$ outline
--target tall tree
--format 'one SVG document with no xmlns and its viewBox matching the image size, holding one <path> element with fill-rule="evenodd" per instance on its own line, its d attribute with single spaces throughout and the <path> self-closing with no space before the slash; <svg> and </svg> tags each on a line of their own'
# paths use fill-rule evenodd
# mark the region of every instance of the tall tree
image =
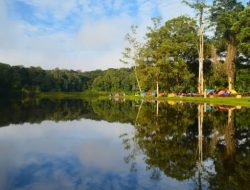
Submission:
<svg viewBox="0 0 250 190">
<path fill-rule="evenodd" d="M 244 7 L 241 3 L 236 0 L 215 0 L 213 1 L 213 5 L 211 8 L 211 20 L 215 27 L 215 35 L 217 40 L 219 40 L 223 39 L 224 43 L 226 44 L 226 48 L 225 48 L 227 52 L 226 59 L 226 66 L 228 81 L 228 86 L 229 90 L 232 90 L 234 82 L 235 65 L 234 63 L 236 55 L 237 51 L 236 53 L 237 40 L 236 38 L 237 34 L 233 28 L 233 27 L 238 20 L 239 16 L 239 12 L 241 12 L 242 11 Z"/>
<path fill-rule="evenodd" d="M 194 20 L 187 17 L 183 16 L 181 17 L 175 18 L 168 21 L 161 27 L 157 30 L 157 20 L 155 20 L 155 26 L 152 27 L 147 34 L 147 41 L 143 49 L 142 54 L 140 60 L 140 71 L 143 75 L 142 79 L 146 80 L 146 84 L 152 84 L 153 80 L 153 86 L 158 86 L 160 90 L 161 88 L 169 92 L 170 91 L 182 92 L 188 89 L 189 91 L 189 84 L 191 83 L 193 76 L 189 70 L 188 64 L 194 61 L 197 53 L 193 48 L 196 44 L 196 25 Z"/>
<path fill-rule="evenodd" d="M 142 91 L 140 83 L 138 76 L 138 72 L 137 68 L 138 64 L 138 60 L 140 56 L 140 52 L 142 45 L 137 39 L 137 32 L 138 26 L 131 26 L 131 33 L 127 33 L 125 37 L 125 38 L 129 44 L 130 47 L 126 47 L 122 53 L 123 57 L 120 61 L 126 64 L 132 64 L 134 68 L 134 71 L 137 83 L 140 93 L 142 93 Z"/>
<path fill-rule="evenodd" d="M 183 0 L 184 4 L 185 3 L 192 8 L 196 10 L 198 18 L 198 27 L 199 25 L 198 31 L 198 35 L 199 39 L 198 44 L 199 65 L 198 80 L 198 92 L 199 94 L 203 94 L 204 88 L 204 75 L 203 71 L 204 55 L 204 32 L 205 34 L 204 25 L 204 19 L 205 9 L 207 8 L 206 1 L 204 0 Z"/>
<path fill-rule="evenodd" d="M 142 52 L 143 52 L 143 57 L 141 58 L 141 62 L 143 62 L 141 65 L 142 72 L 147 75 L 149 76 L 147 77 L 143 77 L 145 78 L 155 82 L 156 86 L 156 91 L 157 97 L 159 94 L 159 84 L 160 78 L 163 73 L 161 72 L 162 68 L 161 67 L 163 66 L 164 62 L 162 62 L 162 53 L 160 50 L 160 48 L 162 40 L 162 36 L 160 32 L 159 31 L 161 23 L 161 18 L 157 17 L 159 18 L 152 18 L 153 25 L 150 27 L 148 27 L 148 32 L 146 35 L 148 40 Z"/>
</svg>

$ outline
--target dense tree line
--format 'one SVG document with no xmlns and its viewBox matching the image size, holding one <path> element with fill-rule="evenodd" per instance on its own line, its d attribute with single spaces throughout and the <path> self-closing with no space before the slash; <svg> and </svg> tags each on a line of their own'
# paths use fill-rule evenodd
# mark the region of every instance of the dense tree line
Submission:
<svg viewBox="0 0 250 190">
<path fill-rule="evenodd" d="M 39 67 L 34 67 L 26 68 L 22 66 L 12 66 L 5 64 L 0 63 L 0 94 L 27 94 L 41 92 L 82 92 L 86 90 L 103 91 L 115 91 L 113 92 L 122 91 L 133 91 L 136 87 L 134 76 L 130 69 L 126 68 L 122 69 L 110 69 L 105 71 L 99 70 L 89 72 L 85 72 L 69 70 L 62 70 L 58 69 L 50 70 L 44 70 Z"/>
<path fill-rule="evenodd" d="M 129 92 L 136 90 L 136 83 L 134 74 L 132 70 L 133 69 L 129 69 L 123 68 L 121 69 L 110 69 L 104 72 L 103 73 L 103 74 L 95 78 L 92 84 L 92 89 L 98 91 L 103 91 L 114 92 L 118 91 Z"/>
<path fill-rule="evenodd" d="M 73 91 L 82 91 L 87 88 L 87 83 L 89 78 L 85 76 L 81 73 L 76 71 L 68 70 L 61 70 L 57 69 L 53 70 L 44 70 L 39 67 L 34 67 L 26 68 L 22 66 L 12 66 L 5 64 L 0 64 L 0 92 L 5 93 L 13 93 L 20 92 L 24 93 L 31 92 L 37 92 L 41 91 L 45 92 L 54 91 L 66 91 L 64 92 Z"/>
</svg>

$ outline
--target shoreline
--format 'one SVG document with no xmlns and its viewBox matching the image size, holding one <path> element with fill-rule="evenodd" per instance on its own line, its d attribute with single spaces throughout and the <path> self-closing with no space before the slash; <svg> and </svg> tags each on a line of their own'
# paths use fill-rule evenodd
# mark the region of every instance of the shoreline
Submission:
<svg viewBox="0 0 250 190">
<path fill-rule="evenodd" d="M 200 97 L 148 97 L 144 97 L 132 95 L 118 96 L 110 96 L 109 93 L 103 92 L 101 93 L 93 92 L 87 91 L 89 92 L 55 92 L 41 93 L 37 94 L 35 98 L 44 99 L 110 99 L 117 100 L 122 99 L 134 101 L 132 100 L 151 100 L 163 102 L 168 101 L 179 102 L 200 103 L 206 103 L 219 105 L 240 106 L 250 107 L 250 97 L 243 97 L 239 98 L 233 97 L 206 97 L 208 98 Z"/>
</svg>

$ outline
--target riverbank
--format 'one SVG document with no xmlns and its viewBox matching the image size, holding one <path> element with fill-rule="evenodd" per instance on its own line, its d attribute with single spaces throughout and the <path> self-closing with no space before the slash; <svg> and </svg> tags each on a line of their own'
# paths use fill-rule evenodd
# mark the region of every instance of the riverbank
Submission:
<svg viewBox="0 0 250 190">
<path fill-rule="evenodd" d="M 250 97 L 234 98 L 236 97 L 215 97 L 211 98 L 195 97 L 175 97 L 171 98 L 167 98 L 167 100 L 178 101 L 190 102 L 197 103 L 206 103 L 219 105 L 223 105 L 240 106 L 245 106 L 250 107 Z"/>
<path fill-rule="evenodd" d="M 210 97 L 206 98 L 200 97 L 160 97 L 159 98 L 153 97 L 144 97 L 131 95 L 121 96 L 110 96 L 110 94 L 105 92 L 92 92 L 89 91 L 85 92 L 57 92 L 41 93 L 37 94 L 37 98 L 44 99 L 111 99 L 109 98 L 117 100 L 119 99 L 134 100 L 152 100 L 165 101 L 167 102 L 172 101 L 172 103 L 178 102 L 205 103 L 220 105 L 225 105 L 238 106 L 236 105 L 250 107 L 250 97 L 243 97 L 239 98 L 233 97 Z"/>
<path fill-rule="evenodd" d="M 45 99 L 75 99 L 98 98 L 109 98 L 109 93 L 103 92 L 95 92 L 87 91 L 85 92 L 43 92 L 36 94 L 36 98 Z"/>
<path fill-rule="evenodd" d="M 161 97 L 157 98 L 153 97 L 143 97 L 127 96 L 126 99 L 132 100 L 139 99 L 152 100 L 167 101 L 167 102 L 171 101 L 171 103 L 180 102 L 200 103 L 207 103 L 211 104 L 220 105 L 243 106 L 250 107 L 250 97 L 244 97 L 240 98 L 232 97 L 215 97 L 211 98 L 197 97 Z"/>
</svg>

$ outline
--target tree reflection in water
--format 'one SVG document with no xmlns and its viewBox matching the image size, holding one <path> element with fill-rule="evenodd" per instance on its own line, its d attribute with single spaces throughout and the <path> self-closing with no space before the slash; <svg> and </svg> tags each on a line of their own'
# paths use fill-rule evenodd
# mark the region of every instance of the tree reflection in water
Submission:
<svg viewBox="0 0 250 190">
<path fill-rule="evenodd" d="M 128 147 L 132 150 L 127 163 L 132 162 L 131 166 L 135 166 L 134 160 L 136 156 L 142 153 L 145 155 L 144 159 L 147 164 L 147 169 L 151 171 L 153 179 L 159 179 L 162 174 L 176 179 L 180 181 L 187 180 L 193 181 L 196 189 L 244 189 L 249 186 L 250 177 L 249 172 L 250 160 L 249 147 L 249 118 L 244 114 L 249 113 L 249 109 L 245 108 L 239 110 L 234 107 L 212 107 L 202 104 L 197 105 L 197 112 L 192 104 L 178 104 L 171 106 L 157 102 L 154 104 L 146 102 L 139 106 L 135 124 L 136 132 L 131 140 L 127 139 L 123 146 Z M 240 122 L 247 124 L 242 126 Z M 125 144 L 129 142 L 129 146 Z M 240 117 L 240 119 L 235 118 Z"/>
</svg>

